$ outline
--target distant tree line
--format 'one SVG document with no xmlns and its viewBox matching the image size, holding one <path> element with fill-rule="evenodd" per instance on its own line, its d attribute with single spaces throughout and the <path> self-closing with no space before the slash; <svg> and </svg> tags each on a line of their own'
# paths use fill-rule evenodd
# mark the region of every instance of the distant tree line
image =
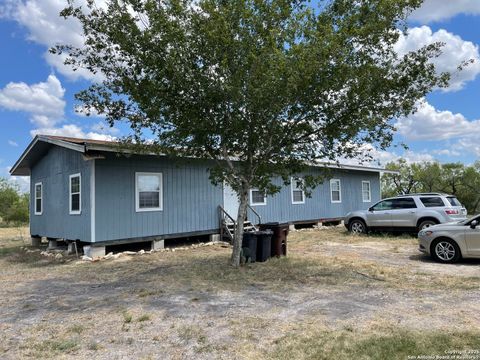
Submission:
<svg viewBox="0 0 480 360">
<path fill-rule="evenodd" d="M 471 214 L 480 212 L 480 160 L 469 166 L 459 163 L 450 163 L 442 164 L 435 162 L 407 163 L 403 158 L 395 162 L 388 163 L 385 168 L 389 170 L 394 170 L 399 171 L 399 174 L 384 174 L 382 177 L 382 197 L 388 197 L 403 194 L 423 192 L 440 192 L 455 195 Z"/>
<path fill-rule="evenodd" d="M 29 223 L 29 194 L 23 194 L 16 185 L 4 178 L 0 178 L 0 225 L 6 226 L 9 225 L 13 225 L 17 226 Z"/>
</svg>

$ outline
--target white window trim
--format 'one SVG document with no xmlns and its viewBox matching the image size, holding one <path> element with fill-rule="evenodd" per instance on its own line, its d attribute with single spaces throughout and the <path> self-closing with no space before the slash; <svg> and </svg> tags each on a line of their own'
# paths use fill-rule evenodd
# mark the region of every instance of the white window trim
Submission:
<svg viewBox="0 0 480 360">
<path fill-rule="evenodd" d="M 42 182 L 38 182 L 34 184 L 34 200 L 35 198 L 34 205 L 34 215 L 42 215 L 43 213 L 43 184 Z M 41 192 L 40 193 L 40 198 L 37 197 L 36 191 L 37 185 L 40 185 Z M 39 213 L 37 210 L 37 200 L 40 199 L 41 201 L 41 209 Z"/>
<path fill-rule="evenodd" d="M 341 180 L 339 179 L 331 179 L 330 182 L 330 187 L 331 203 L 341 203 L 342 201 Z M 335 183 L 333 182 L 338 182 L 339 188 L 339 200 L 333 200 L 333 192 L 332 183 Z"/>
<path fill-rule="evenodd" d="M 362 181 L 362 201 L 365 203 L 371 203 L 371 185 L 370 181 Z M 366 185 L 368 182 L 368 200 L 365 200 L 363 194 L 364 196 L 364 191 L 363 187 L 365 183 Z"/>
<path fill-rule="evenodd" d="M 292 204 L 305 204 L 305 192 L 301 189 L 295 188 L 294 185 L 297 181 L 305 181 L 301 178 L 296 178 L 292 177 L 291 180 L 291 200 Z M 302 201 L 294 201 L 294 191 L 302 191 Z"/>
<path fill-rule="evenodd" d="M 163 211 L 163 173 L 159 172 L 136 172 L 135 175 L 135 206 L 136 212 L 146 212 L 159 211 Z M 153 208 L 140 208 L 139 203 L 139 195 L 138 180 L 139 176 L 143 176 L 141 175 L 150 176 L 158 176 L 160 181 L 159 202 L 159 207 Z"/>
<path fill-rule="evenodd" d="M 264 201 L 260 203 L 261 202 L 254 203 L 253 200 L 253 191 L 259 191 L 259 189 L 255 188 L 252 189 L 251 188 L 249 193 L 250 197 L 250 205 L 253 206 L 263 206 L 267 204 L 267 200 L 265 194 L 264 197 Z"/>
<path fill-rule="evenodd" d="M 81 186 L 82 182 L 81 177 L 81 173 L 77 173 L 69 176 L 69 214 L 72 215 L 80 215 L 81 213 L 82 207 L 82 203 L 81 199 L 82 195 L 82 191 Z M 72 179 L 76 177 L 80 178 L 79 179 L 79 210 L 72 210 L 72 195 L 78 193 L 72 193 Z"/>
</svg>

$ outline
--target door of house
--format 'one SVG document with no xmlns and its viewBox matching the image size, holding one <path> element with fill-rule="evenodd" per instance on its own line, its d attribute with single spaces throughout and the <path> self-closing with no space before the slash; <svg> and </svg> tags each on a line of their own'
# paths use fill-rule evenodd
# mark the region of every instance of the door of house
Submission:
<svg viewBox="0 0 480 360">
<path fill-rule="evenodd" d="M 239 200 L 236 193 L 228 184 L 224 183 L 223 190 L 223 206 L 225 210 L 230 216 L 236 220 L 238 212 L 239 202 Z"/>
</svg>

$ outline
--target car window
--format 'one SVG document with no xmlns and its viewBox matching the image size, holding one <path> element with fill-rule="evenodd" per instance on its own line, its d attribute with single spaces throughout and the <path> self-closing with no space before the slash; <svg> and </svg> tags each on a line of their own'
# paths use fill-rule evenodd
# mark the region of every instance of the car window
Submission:
<svg viewBox="0 0 480 360">
<path fill-rule="evenodd" d="M 441 197 L 423 197 L 419 199 L 421 200 L 421 201 L 425 207 L 445 207 L 445 205 Z"/>
<path fill-rule="evenodd" d="M 461 204 L 457 198 L 455 197 L 447 197 L 447 199 L 452 206 L 461 206 Z"/>
<path fill-rule="evenodd" d="M 373 206 L 373 210 L 376 211 L 389 210 L 393 209 L 392 200 L 386 200 L 382 201 Z"/>
<path fill-rule="evenodd" d="M 393 199 L 393 209 L 408 209 L 417 208 L 416 204 L 413 198 L 399 198 L 397 199 Z"/>
</svg>

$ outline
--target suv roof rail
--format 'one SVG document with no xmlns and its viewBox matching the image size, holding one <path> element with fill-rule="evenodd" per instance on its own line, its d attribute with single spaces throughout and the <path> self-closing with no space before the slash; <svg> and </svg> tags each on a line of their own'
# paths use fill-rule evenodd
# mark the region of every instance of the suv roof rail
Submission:
<svg viewBox="0 0 480 360">
<path fill-rule="evenodd" d="M 413 196 L 450 196 L 450 195 L 442 193 L 436 192 L 426 192 L 422 193 L 418 193 L 402 194 L 401 194 L 396 197 Z"/>
</svg>

